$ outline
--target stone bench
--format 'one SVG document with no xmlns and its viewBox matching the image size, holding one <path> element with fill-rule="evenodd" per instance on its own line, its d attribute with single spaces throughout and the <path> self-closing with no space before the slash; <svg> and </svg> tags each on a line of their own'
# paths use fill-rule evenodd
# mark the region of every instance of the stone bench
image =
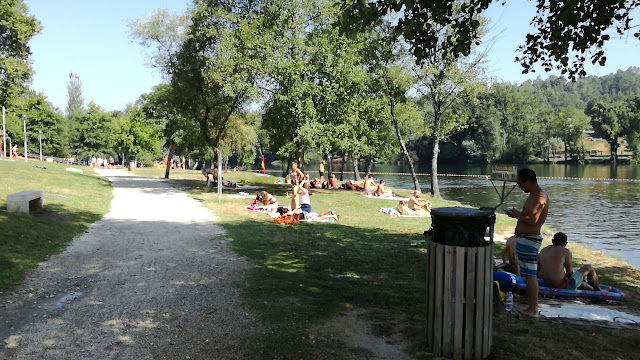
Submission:
<svg viewBox="0 0 640 360">
<path fill-rule="evenodd" d="M 27 214 L 31 211 L 39 210 L 43 208 L 43 191 L 39 190 L 28 190 L 24 191 L 7 195 L 7 210 L 10 212 L 22 212 Z"/>
</svg>

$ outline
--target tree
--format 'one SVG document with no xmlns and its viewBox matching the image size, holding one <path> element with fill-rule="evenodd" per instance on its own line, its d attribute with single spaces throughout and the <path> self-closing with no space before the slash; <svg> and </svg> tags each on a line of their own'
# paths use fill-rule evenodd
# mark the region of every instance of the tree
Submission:
<svg viewBox="0 0 640 360">
<path fill-rule="evenodd" d="M 148 16 L 142 19 L 133 20 L 128 23 L 129 32 L 132 37 L 138 40 L 141 46 L 147 48 L 154 48 L 149 56 L 148 66 L 159 68 L 164 75 L 169 74 L 169 70 L 176 60 L 175 58 L 186 38 L 192 15 L 188 12 L 183 14 L 173 13 L 163 9 L 159 9 Z"/>
<path fill-rule="evenodd" d="M 252 19 L 256 10 L 253 6 L 253 2 L 235 1 L 206 1 L 196 0 L 187 38 L 182 44 L 174 62 L 170 64 L 169 73 L 181 116 L 196 120 L 199 139 L 217 154 L 226 127 L 232 115 L 240 110 L 250 97 L 255 83 L 256 71 L 260 66 L 251 55 L 259 40 L 259 30 Z"/>
<path fill-rule="evenodd" d="M 112 127 L 110 137 L 111 145 L 114 151 L 124 154 L 124 159 L 133 159 L 138 160 L 139 155 L 149 154 L 154 157 L 158 155 L 160 148 L 160 140 L 161 134 L 160 129 L 147 119 L 144 112 L 139 108 L 131 108 L 124 114 L 112 122 Z"/>
<path fill-rule="evenodd" d="M 70 145 L 71 150 L 76 154 L 77 159 L 85 159 L 94 156 L 98 156 L 105 157 L 112 153 L 112 149 L 110 141 L 111 128 L 113 119 L 113 115 L 105 112 L 98 106 L 94 103 L 90 103 L 87 111 L 77 110 L 72 116 L 73 122 L 73 126 L 71 130 Z"/>
<path fill-rule="evenodd" d="M 619 35 L 624 35 L 637 24 L 632 23 L 631 12 L 640 5 L 640 1 L 635 0 L 561 1 L 540 0 L 536 12 L 530 23 L 537 28 L 533 33 L 527 35 L 525 42 L 518 50 L 524 55 L 515 58 L 523 67 L 523 72 L 533 72 L 532 67 L 539 62 L 547 72 L 554 67 L 574 80 L 585 75 L 584 64 L 590 54 L 591 63 L 606 64 L 606 56 L 601 48 L 611 37 L 605 32 L 613 27 Z M 444 40 L 449 45 L 447 55 L 453 58 L 470 55 L 474 46 L 480 42 L 481 34 L 481 24 L 478 20 L 478 16 L 487 9 L 492 0 L 461 1 L 449 0 L 381 0 L 375 1 L 341 0 L 342 15 L 338 23 L 342 31 L 352 35 L 363 30 L 392 13 L 399 13 L 398 20 L 394 30 L 397 37 L 402 36 L 410 46 L 418 62 L 428 58 L 428 51 L 441 41 L 439 30 L 446 26 L 451 29 Z M 573 62 L 569 62 L 569 53 L 576 53 Z M 640 33 L 635 31 L 634 36 L 639 37 Z"/>
<path fill-rule="evenodd" d="M 441 141 L 446 140 L 448 136 L 461 130 L 467 121 L 465 114 L 454 110 L 453 104 L 457 101 L 464 98 L 473 99 L 473 95 L 482 85 L 480 78 L 484 71 L 483 64 L 485 53 L 476 53 L 469 57 L 456 57 L 451 54 L 457 52 L 452 46 L 452 39 L 455 39 L 456 27 L 444 26 L 437 29 L 438 41 L 433 43 L 433 47 L 425 51 L 422 61 L 418 65 L 416 72 L 419 83 L 418 91 L 428 98 L 431 107 L 433 118 L 431 130 L 431 138 L 433 142 L 433 152 L 431 160 L 431 193 L 435 198 L 440 198 L 437 176 L 438 172 L 438 163 L 439 145 Z"/>
<path fill-rule="evenodd" d="M 0 7 L 0 106 L 10 107 L 11 101 L 16 99 L 22 95 L 31 79 L 32 71 L 29 61 L 29 57 L 31 53 L 28 43 L 42 28 L 35 17 L 28 14 L 28 9 L 23 0 L 2 0 Z"/>
<path fill-rule="evenodd" d="M 578 152 L 580 145 L 578 142 L 582 139 L 582 135 L 589 125 L 589 117 L 585 115 L 583 111 L 579 110 L 574 107 L 570 107 L 560 111 L 555 118 L 553 122 L 554 134 L 562 140 L 565 146 L 565 162 L 567 159 L 567 153 L 573 157 L 580 157 Z"/>
<path fill-rule="evenodd" d="M 83 109 L 84 104 L 84 100 L 82 94 L 82 83 L 80 80 L 79 76 L 70 71 L 69 76 L 69 80 L 67 84 L 67 90 L 68 98 L 66 110 L 66 115 L 68 119 L 72 116 L 76 109 Z"/>
<path fill-rule="evenodd" d="M 627 109 L 622 102 L 612 102 L 595 101 L 588 104 L 585 113 L 591 117 L 591 125 L 595 131 L 595 135 L 605 138 L 610 145 L 611 153 L 611 161 L 615 166 L 617 163 L 617 151 L 619 147 L 619 137 L 623 135 L 626 126 L 625 121 Z"/>
<path fill-rule="evenodd" d="M 161 130 L 164 140 L 164 146 L 168 152 L 167 159 L 172 158 L 175 151 L 177 151 L 184 155 L 203 150 L 207 146 L 202 142 L 197 140 L 201 139 L 197 134 L 197 124 L 192 120 L 184 117 L 180 115 L 180 106 L 176 103 L 177 97 L 171 84 L 162 84 L 154 87 L 151 93 L 142 95 L 140 101 L 142 109 L 145 113 L 147 118 L 154 122 Z M 165 178 L 169 178 L 171 167 L 167 166 L 165 172 Z"/>
</svg>

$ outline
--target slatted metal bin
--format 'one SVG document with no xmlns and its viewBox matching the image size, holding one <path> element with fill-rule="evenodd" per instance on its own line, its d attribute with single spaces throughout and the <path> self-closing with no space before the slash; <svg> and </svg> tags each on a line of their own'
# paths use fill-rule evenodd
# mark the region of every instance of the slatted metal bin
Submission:
<svg viewBox="0 0 640 360">
<path fill-rule="evenodd" d="M 428 255 L 426 275 L 427 282 L 426 331 L 427 342 L 432 353 L 437 356 L 459 359 L 483 359 L 489 356 L 492 343 L 492 294 L 493 258 L 494 244 L 491 236 L 489 241 L 483 240 L 487 228 L 492 235 L 495 221 L 495 213 L 491 210 L 481 210 L 455 207 L 434 209 L 432 213 L 433 238 L 427 242 Z"/>
</svg>

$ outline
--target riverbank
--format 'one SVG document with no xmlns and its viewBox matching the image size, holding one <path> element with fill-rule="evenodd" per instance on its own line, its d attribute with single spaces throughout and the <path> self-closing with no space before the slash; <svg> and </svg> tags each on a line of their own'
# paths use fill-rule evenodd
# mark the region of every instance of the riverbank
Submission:
<svg viewBox="0 0 640 360">
<path fill-rule="evenodd" d="M 311 198 L 314 210 L 321 211 L 332 209 L 341 216 L 339 223 L 307 223 L 297 226 L 276 225 L 266 215 L 246 210 L 251 199 L 233 199 L 226 196 L 239 190 L 226 190 L 220 203 L 215 189 L 206 188 L 202 175 L 195 171 L 173 171 L 171 176 L 175 185 L 188 191 L 216 214 L 219 224 L 225 228 L 234 251 L 250 259 L 253 264 L 242 287 L 246 302 L 250 304 L 268 326 L 268 331 L 251 339 L 257 344 L 264 344 L 266 351 L 262 357 L 311 359 L 320 358 L 429 358 L 424 346 L 425 261 L 424 248 L 410 246 L 411 242 L 424 239 L 422 233 L 431 225 L 428 218 L 393 218 L 378 211 L 381 207 L 392 207 L 396 202 L 364 198 L 357 192 L 334 190 L 316 190 Z M 495 359 L 514 359 L 528 353 L 528 359 L 545 359 L 551 357 L 562 359 L 587 358 L 615 359 L 634 358 L 639 342 L 638 331 L 545 322 L 520 321 L 505 312 L 502 306 L 494 308 L 494 344 L 491 355 Z M 584 258 L 597 267 L 603 283 L 618 287 L 627 293 L 629 300 L 615 307 L 625 311 L 639 313 L 640 273 L 626 264 L 584 247 L 571 245 L 576 263 Z M 225 180 L 232 180 L 262 187 L 283 201 L 288 186 L 272 184 L 273 177 L 265 179 L 250 173 L 224 173 Z M 496 229 L 499 233 L 513 228 L 513 220 L 499 213 Z M 136 174 L 161 177 L 165 174 L 152 169 L 137 169 Z M 565 340 L 570 332 L 588 342 L 590 347 Z M 454 206 L 459 203 L 433 199 L 434 206 Z M 408 196 L 409 190 L 397 190 L 399 196 Z M 259 190 L 250 188 L 249 193 L 254 196 Z"/>
</svg>

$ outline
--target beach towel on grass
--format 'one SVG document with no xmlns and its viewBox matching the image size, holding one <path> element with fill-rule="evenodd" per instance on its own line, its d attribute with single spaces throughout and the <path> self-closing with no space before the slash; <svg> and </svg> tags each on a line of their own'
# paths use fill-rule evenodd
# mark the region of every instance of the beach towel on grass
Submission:
<svg viewBox="0 0 640 360">
<path fill-rule="evenodd" d="M 394 208 L 380 208 L 380 212 L 390 215 L 390 216 L 403 217 L 415 218 L 428 217 L 428 215 L 402 215 Z"/>
<path fill-rule="evenodd" d="M 226 195 L 230 198 L 236 199 L 237 198 L 254 198 L 255 196 L 245 192 L 240 192 L 236 195 L 237 194 L 231 195 Z"/>
<path fill-rule="evenodd" d="M 327 218 L 329 219 L 317 220 L 319 219 L 309 220 L 305 219 L 301 219 L 300 222 L 326 222 L 331 223 L 335 222 L 335 220 L 331 218 Z"/>
<path fill-rule="evenodd" d="M 367 195 L 363 194 L 362 196 L 364 196 L 370 198 L 387 200 L 391 200 L 400 201 L 400 200 L 404 201 L 408 201 L 409 199 L 409 198 L 393 196 L 394 197 L 384 197 L 372 195 Z"/>
</svg>

